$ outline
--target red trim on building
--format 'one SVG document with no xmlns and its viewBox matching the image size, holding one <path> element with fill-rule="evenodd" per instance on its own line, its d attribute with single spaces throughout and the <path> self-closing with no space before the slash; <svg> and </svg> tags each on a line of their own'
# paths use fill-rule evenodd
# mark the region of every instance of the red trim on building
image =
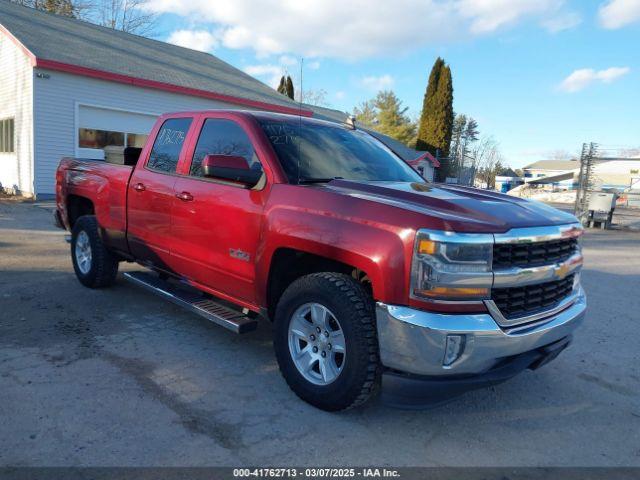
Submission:
<svg viewBox="0 0 640 480">
<path fill-rule="evenodd" d="M 435 168 L 436 166 L 436 168 L 441 166 L 439 161 L 429 152 L 424 152 L 423 154 L 416 158 L 408 162 L 409 164 L 413 165 L 417 165 L 420 161 L 425 159 L 430 161 Z"/>
<path fill-rule="evenodd" d="M 74 65 L 51 60 L 43 59 L 33 57 L 32 63 L 36 67 L 104 80 L 146 88 L 161 90 L 174 93 L 210 99 L 280 113 L 299 115 L 309 117 L 313 116 L 313 112 L 309 110 L 305 110 L 262 102 L 213 92 L 145 79 Z"/>
<path fill-rule="evenodd" d="M 0 25 L 0 31 L 9 38 L 9 40 L 21 49 L 29 59 L 32 66 L 36 66 L 36 58 L 34 54 L 19 41 L 16 37 L 12 35 L 10 31 L 5 28 L 1 23 Z"/>
</svg>

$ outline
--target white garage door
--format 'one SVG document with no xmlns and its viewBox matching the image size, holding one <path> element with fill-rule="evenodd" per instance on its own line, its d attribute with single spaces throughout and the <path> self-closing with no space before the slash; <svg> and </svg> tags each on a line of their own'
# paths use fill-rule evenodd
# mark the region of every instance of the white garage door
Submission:
<svg viewBox="0 0 640 480">
<path fill-rule="evenodd" d="M 102 159 L 110 155 L 114 156 L 114 161 L 119 163 L 122 151 L 127 146 L 142 146 L 158 116 L 110 109 L 86 106 L 80 105 L 78 111 L 78 125 L 76 155 L 80 157 Z"/>
</svg>

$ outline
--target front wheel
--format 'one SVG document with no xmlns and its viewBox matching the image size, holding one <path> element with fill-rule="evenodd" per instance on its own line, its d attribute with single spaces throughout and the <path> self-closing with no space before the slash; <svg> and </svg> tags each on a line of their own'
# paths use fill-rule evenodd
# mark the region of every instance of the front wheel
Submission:
<svg viewBox="0 0 640 480">
<path fill-rule="evenodd" d="M 346 275 L 334 273 L 317 273 L 302 277 L 291 284 L 283 294 L 276 309 L 274 334 L 274 346 L 280 369 L 289 386 L 300 398 L 323 410 L 334 411 L 350 408 L 363 403 L 372 395 L 379 381 L 379 360 L 373 300 L 359 282 Z"/>
<path fill-rule="evenodd" d="M 99 288 L 109 286 L 114 283 L 118 270 L 118 261 L 109 251 L 104 244 L 99 234 L 96 216 L 85 215 L 77 219 L 72 230 L 71 253 L 74 270 L 79 281 L 85 286 L 91 288 Z"/>
</svg>

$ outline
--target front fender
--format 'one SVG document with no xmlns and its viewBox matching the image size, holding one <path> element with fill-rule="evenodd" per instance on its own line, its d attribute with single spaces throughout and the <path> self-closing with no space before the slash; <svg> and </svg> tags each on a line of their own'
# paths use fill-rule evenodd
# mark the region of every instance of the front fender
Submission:
<svg viewBox="0 0 640 480">
<path fill-rule="evenodd" d="M 410 263 L 414 230 L 383 226 L 330 212 L 298 207 L 280 207 L 269 211 L 265 218 L 264 234 L 265 241 L 258 253 L 256 280 L 258 299 L 261 305 L 266 305 L 267 284 L 272 257 L 278 248 L 288 248 L 320 256 L 352 266 L 366 273 L 372 284 L 374 299 L 385 302 L 406 303 L 409 275 L 407 269 Z"/>
</svg>

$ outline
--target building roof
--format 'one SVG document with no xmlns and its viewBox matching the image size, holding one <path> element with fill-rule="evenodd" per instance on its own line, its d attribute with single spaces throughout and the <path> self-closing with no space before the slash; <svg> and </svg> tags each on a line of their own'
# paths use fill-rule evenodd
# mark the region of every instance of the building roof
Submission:
<svg viewBox="0 0 640 480">
<path fill-rule="evenodd" d="M 567 170 L 571 170 L 579 168 L 580 164 L 577 160 L 540 160 L 524 167 L 523 166 L 523 170 L 531 169 L 538 170 L 556 170 L 560 171 Z"/>
<path fill-rule="evenodd" d="M 414 167 L 419 166 L 420 162 L 424 160 L 428 161 L 435 167 L 440 167 L 440 161 L 434 157 L 430 152 L 426 151 L 424 152 L 414 151 L 418 156 L 407 162 Z"/>
<path fill-rule="evenodd" d="M 7 0 L 0 0 L 0 29 L 25 49 L 35 67 L 57 70 L 151 88 L 159 88 L 185 94 L 207 97 L 260 108 L 267 108 L 288 113 L 298 110 L 300 105 L 242 71 L 210 54 L 120 31 L 18 5 Z M 304 109 L 304 114 L 311 115 L 310 110 Z"/>
<path fill-rule="evenodd" d="M 565 180 L 573 179 L 578 173 L 571 171 L 564 172 L 548 176 L 536 178 L 525 183 L 530 184 L 546 184 L 559 182 Z"/>
<path fill-rule="evenodd" d="M 154 88 L 186 95 L 197 96 L 276 112 L 302 115 L 340 123 L 346 120 L 347 114 L 338 110 L 305 104 L 301 105 L 244 72 L 210 54 L 104 27 L 76 19 L 57 15 L 16 4 L 7 0 L 0 0 L 0 29 L 20 46 L 30 58 L 33 66 L 137 86 L 144 88 Z M 372 131 L 368 131 L 407 161 L 415 159 L 420 153 L 385 135 Z"/>
<path fill-rule="evenodd" d="M 497 176 L 503 177 L 518 178 L 520 177 L 513 169 L 508 167 L 506 170 L 502 171 L 501 175 L 499 175 Z"/>
</svg>

